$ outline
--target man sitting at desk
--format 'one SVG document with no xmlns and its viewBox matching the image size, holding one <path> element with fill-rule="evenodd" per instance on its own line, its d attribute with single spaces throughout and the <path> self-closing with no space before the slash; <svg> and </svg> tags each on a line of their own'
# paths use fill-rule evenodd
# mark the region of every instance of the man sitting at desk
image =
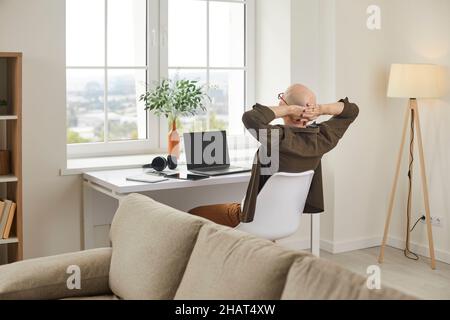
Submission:
<svg viewBox="0 0 450 320">
<path fill-rule="evenodd" d="M 243 122 L 247 129 L 262 143 L 270 143 L 270 134 L 263 139 L 263 132 L 277 132 L 279 141 L 279 160 L 278 171 L 294 173 L 314 170 L 315 172 L 307 199 L 304 212 L 312 214 L 324 212 L 321 164 L 322 156 L 336 147 L 350 125 L 357 118 L 359 111 L 357 105 L 349 102 L 348 98 L 332 104 L 317 104 L 315 94 L 304 85 L 296 84 L 288 88 L 285 93 L 279 95 L 279 105 L 275 107 L 268 107 L 258 104 L 243 115 Z M 241 223 L 248 223 L 254 220 L 257 195 L 271 176 L 270 174 L 262 174 L 262 165 L 258 155 L 252 169 L 251 178 L 243 205 L 236 203 L 205 206 L 192 209 L 190 213 L 213 221 L 219 224 L 235 228 Z M 322 115 L 332 115 L 331 119 L 320 124 L 307 125 L 307 123 L 315 120 Z M 271 121 L 281 117 L 284 121 L 284 125 L 270 125 Z"/>
</svg>

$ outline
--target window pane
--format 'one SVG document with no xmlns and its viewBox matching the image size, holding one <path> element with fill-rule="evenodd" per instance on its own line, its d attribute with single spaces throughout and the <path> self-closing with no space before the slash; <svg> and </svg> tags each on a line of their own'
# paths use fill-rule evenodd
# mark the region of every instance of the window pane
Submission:
<svg viewBox="0 0 450 320">
<path fill-rule="evenodd" d="M 228 71 L 216 70 L 210 72 L 210 96 L 212 100 L 212 105 L 209 114 L 210 130 L 228 130 L 229 135 L 239 134 L 243 134 L 243 127 L 241 119 L 245 108 L 245 72 L 241 70 L 232 70 Z"/>
<path fill-rule="evenodd" d="M 206 2 L 194 0 L 169 0 L 169 23 L 168 32 L 169 66 L 174 67 L 206 67 L 206 56 L 207 50 L 206 46 L 207 32 L 207 21 Z"/>
<path fill-rule="evenodd" d="M 210 64 L 214 67 L 244 67 L 245 43 L 245 5 L 237 3 L 215 2 L 210 2 Z"/>
<path fill-rule="evenodd" d="M 67 111 L 68 143 L 77 143 L 102 142 L 104 135 L 104 70 L 68 70 L 67 72 Z"/>
<path fill-rule="evenodd" d="M 139 101 L 140 95 L 144 93 L 146 88 L 146 72 L 144 68 L 141 70 L 108 70 L 108 123 L 109 141 L 146 139 L 147 135 L 146 128 L 146 113 L 143 103 Z"/>
<path fill-rule="evenodd" d="M 108 0 L 108 66 L 146 66 L 146 0 Z"/>
<path fill-rule="evenodd" d="M 200 131 L 207 130 L 207 112 L 201 111 L 194 117 L 187 117 L 179 119 L 178 124 L 180 132 L 185 132 Z M 169 69 L 169 78 L 175 81 L 180 80 L 186 80 L 184 79 L 199 81 L 199 85 L 206 86 L 206 82 L 207 74 L 206 70 L 183 70 Z M 205 86 L 205 91 L 207 90 Z"/>
<path fill-rule="evenodd" d="M 104 0 L 66 0 L 66 64 L 69 66 L 103 66 L 105 62 L 105 15 Z"/>
</svg>

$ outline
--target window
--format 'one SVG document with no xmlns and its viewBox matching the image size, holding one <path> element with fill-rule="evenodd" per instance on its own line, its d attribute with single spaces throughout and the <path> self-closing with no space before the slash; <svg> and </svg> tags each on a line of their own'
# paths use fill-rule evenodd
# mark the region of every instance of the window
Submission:
<svg viewBox="0 0 450 320">
<path fill-rule="evenodd" d="M 253 12 L 254 0 L 241 1 L 187 0 L 66 0 L 66 61 L 67 83 L 67 140 L 69 157 L 151 152 L 163 149 L 167 135 L 167 119 L 159 119 L 145 111 L 139 97 L 147 88 L 162 78 L 185 78 L 199 80 L 207 89 L 212 101 L 207 107 L 207 111 L 194 118 L 182 119 L 180 124 L 183 131 L 219 129 L 227 129 L 230 135 L 241 135 L 244 131 L 240 120 L 247 101 L 253 101 L 253 68 L 248 57 L 253 54 L 251 21 Z"/>
<path fill-rule="evenodd" d="M 246 99 L 250 93 L 247 86 L 250 75 L 247 56 L 249 44 L 248 37 L 248 11 L 249 1 L 179 0 L 168 0 L 168 62 L 169 78 L 174 79 L 185 78 L 197 80 L 207 88 L 211 101 L 206 111 L 193 119 L 189 118 L 181 119 L 181 129 L 185 131 L 212 130 L 227 130 L 230 135 L 242 135 L 244 130 L 241 120 L 242 114 L 245 110 Z"/>
<path fill-rule="evenodd" d="M 147 54 L 147 0 L 66 0 L 66 47 L 67 111 L 67 141 L 69 145 L 69 154 L 109 153 L 107 149 L 122 149 L 125 144 L 119 142 L 134 142 L 134 147 L 150 146 L 149 118 L 142 104 L 138 101 L 141 94 L 145 91 L 149 76 L 149 68 Z"/>
</svg>

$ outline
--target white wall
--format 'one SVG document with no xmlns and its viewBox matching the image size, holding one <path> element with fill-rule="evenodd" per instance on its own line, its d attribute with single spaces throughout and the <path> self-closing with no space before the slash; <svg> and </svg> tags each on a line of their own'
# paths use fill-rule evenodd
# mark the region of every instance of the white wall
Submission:
<svg viewBox="0 0 450 320">
<path fill-rule="evenodd" d="M 72 251 L 80 249 L 81 182 L 79 177 L 59 177 L 59 169 L 64 168 L 66 159 L 65 104 L 65 1 L 57 0 L 0 0 L 0 51 L 23 51 L 23 124 L 24 228 L 24 256 L 28 258 Z"/>
<path fill-rule="evenodd" d="M 298 1 L 292 0 L 291 5 L 291 83 L 301 83 L 311 88 L 316 93 L 318 100 L 322 103 L 336 102 L 335 85 L 335 43 L 334 24 L 335 19 L 334 12 L 334 1 L 330 0 L 306 1 Z M 334 201 L 335 197 L 334 158 L 334 151 L 324 156 L 322 163 L 325 211 L 321 216 L 321 239 L 326 243 L 332 243 L 334 236 Z"/>
<path fill-rule="evenodd" d="M 292 26 L 296 23 L 293 13 L 298 11 L 296 9 L 297 2 L 289 0 L 256 0 L 256 7 L 256 102 L 268 105 L 278 105 L 277 95 L 285 90 L 293 82 L 292 75 L 292 70 L 294 61 L 291 56 L 297 54 L 292 49 L 296 41 L 296 35 Z M 310 224 L 310 217 L 306 215 L 302 217 L 301 226 L 297 233 L 291 237 L 283 240 L 283 243 L 294 248 L 305 248 L 309 246 Z"/>
<path fill-rule="evenodd" d="M 402 122 L 407 101 L 400 99 L 386 99 L 386 90 L 390 63 L 420 62 L 441 64 L 448 67 L 450 63 L 450 39 L 447 34 L 450 29 L 450 2 L 443 0 L 389 1 L 341 0 L 335 2 L 336 16 L 335 32 L 336 40 L 336 92 L 338 97 L 348 96 L 360 105 L 361 112 L 357 122 L 339 146 L 339 152 L 335 152 L 334 170 L 335 180 L 334 244 L 343 247 L 350 242 L 377 243 L 382 234 L 399 142 Z M 423 131 L 430 189 L 432 215 L 444 217 L 445 228 L 434 228 L 435 240 L 439 258 L 450 262 L 449 221 L 450 217 L 448 196 L 450 136 L 445 129 L 450 113 L 448 97 L 438 101 L 420 101 Z M 407 193 L 407 150 L 405 154 L 393 224 L 390 235 L 393 240 L 404 238 L 406 197 Z M 382 30 L 372 32 L 366 28 L 367 6 L 378 3 L 382 11 Z M 416 166 L 413 218 L 420 217 L 424 212 L 420 184 L 419 167 Z M 425 228 L 420 224 L 413 234 L 413 241 L 423 246 L 427 246 Z M 390 242 L 395 245 L 402 244 L 396 241 Z M 416 165 L 420 162 L 416 153 Z M 424 254 L 423 248 L 418 248 Z"/>
<path fill-rule="evenodd" d="M 256 0 L 256 50 L 257 54 L 256 61 L 256 99 L 259 103 L 266 104 L 272 104 L 277 103 L 277 95 L 290 85 L 291 77 L 291 21 L 290 17 L 291 7 L 291 0 Z"/>
<path fill-rule="evenodd" d="M 419 0 L 411 1 L 399 0 L 394 2 L 385 1 L 383 7 L 385 28 L 391 31 L 389 42 L 389 61 L 396 62 L 422 62 L 442 65 L 449 69 L 450 65 L 450 2 L 443 0 Z M 450 118 L 450 97 L 448 96 L 438 100 L 419 101 L 426 158 L 431 207 L 431 215 L 444 217 L 444 228 L 433 228 L 434 236 L 438 258 L 450 263 L 450 200 L 448 196 L 450 192 L 449 186 L 450 176 L 450 135 L 448 131 L 448 122 Z M 418 163 L 419 158 L 416 151 L 415 179 L 413 210 L 414 217 L 420 217 L 424 212 Z M 404 196 L 395 211 L 398 215 L 394 223 L 391 235 L 396 238 L 404 238 L 403 226 L 406 199 Z M 427 246 L 425 225 L 420 225 L 413 235 L 412 241 L 420 245 Z M 388 110 L 398 109 L 396 118 L 400 119 L 406 101 L 388 100 Z M 405 195 L 407 191 L 407 182 L 405 178 L 402 182 L 401 194 Z M 392 175 L 394 168 L 394 161 L 391 161 L 391 172 L 386 172 Z M 397 130 L 396 138 L 400 135 L 396 124 L 393 125 Z M 398 137 L 394 147 L 398 149 Z M 406 160 L 403 167 L 406 171 Z"/>
<path fill-rule="evenodd" d="M 335 236 L 334 242 L 343 243 L 360 239 L 378 238 L 382 234 L 387 205 L 400 138 L 401 123 L 407 101 L 386 99 L 386 89 L 390 63 L 398 62 L 422 62 L 443 64 L 448 66 L 450 62 L 448 48 L 450 40 L 446 33 L 449 29 L 448 17 L 450 6 L 449 1 L 377 1 L 382 11 L 382 29 L 378 31 L 370 31 L 365 27 L 366 9 L 374 1 L 359 1 L 345 0 L 336 2 L 336 51 L 337 71 L 336 86 L 338 95 L 343 96 L 348 95 L 361 106 L 361 115 L 356 124 L 353 134 L 347 136 L 340 147 L 340 152 L 336 154 L 335 172 L 336 180 Z M 430 189 L 433 214 L 450 218 L 446 198 L 442 190 L 449 178 L 446 171 L 447 165 L 449 140 L 440 131 L 448 114 L 443 105 L 448 104 L 448 100 L 439 106 L 435 103 L 424 101 L 420 103 L 423 119 L 422 123 L 428 159 Z M 391 237 L 402 239 L 404 234 L 405 218 L 407 154 L 405 149 L 405 158 L 392 228 Z M 434 230 L 437 250 L 449 251 L 448 227 Z M 424 212 L 421 200 L 421 193 L 416 183 L 413 214 L 414 219 Z M 425 228 L 420 224 L 413 236 L 413 241 L 425 244 Z M 440 145 L 433 143 L 440 137 Z M 433 113 L 429 107 L 434 104 Z M 417 166 L 416 178 L 419 172 Z"/>
<path fill-rule="evenodd" d="M 441 64 L 448 67 L 450 63 L 450 39 L 447 34 L 450 29 L 450 2 L 443 0 L 390 1 L 386 0 L 371 1 L 365 0 L 292 0 L 292 82 L 304 82 L 318 92 L 319 100 L 323 102 L 347 96 L 358 104 L 361 110 L 360 116 L 335 151 L 324 158 L 325 175 L 324 180 L 327 211 L 322 220 L 322 238 L 331 250 L 339 251 L 380 244 L 400 137 L 401 124 L 407 101 L 386 98 L 386 90 L 390 64 L 397 62 L 420 62 Z M 444 228 L 433 228 L 438 256 L 441 260 L 450 261 L 449 222 L 450 217 L 448 197 L 449 136 L 445 128 L 450 112 L 448 97 L 438 101 L 420 101 L 431 198 L 432 215 L 444 217 Z M 407 152 L 405 149 L 405 158 L 391 233 L 391 244 L 401 247 L 405 224 L 405 206 L 407 191 Z M 366 28 L 367 7 L 374 4 L 379 5 L 382 11 L 382 30 L 371 31 Z M 416 176 L 413 217 L 419 217 L 424 213 L 418 166 L 415 170 Z M 424 225 L 419 225 L 413 235 L 413 241 L 420 245 L 414 249 L 426 254 L 426 235 Z"/>
<path fill-rule="evenodd" d="M 390 169 L 396 160 L 395 145 L 397 134 L 395 128 L 402 118 L 388 107 L 386 96 L 386 88 L 390 59 L 387 55 L 392 44 L 389 38 L 391 31 L 385 24 L 380 31 L 369 31 L 366 26 L 367 15 L 366 10 L 374 1 L 345 1 L 336 1 L 336 91 L 338 97 L 348 97 L 360 106 L 360 115 L 356 122 L 340 144 L 335 155 L 335 204 L 334 243 L 344 243 L 362 239 L 368 239 L 382 235 L 382 227 L 386 209 L 387 192 L 391 186 Z M 390 10 L 384 7 L 383 12 Z"/>
</svg>

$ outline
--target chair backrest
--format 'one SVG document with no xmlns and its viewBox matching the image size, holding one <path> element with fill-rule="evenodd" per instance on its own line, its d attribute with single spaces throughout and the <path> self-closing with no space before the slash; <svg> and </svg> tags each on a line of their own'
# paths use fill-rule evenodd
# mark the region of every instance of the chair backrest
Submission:
<svg viewBox="0 0 450 320">
<path fill-rule="evenodd" d="M 246 224 L 240 224 L 236 229 L 270 240 L 278 240 L 289 236 L 295 233 L 299 229 L 301 215 L 304 209 L 314 173 L 314 170 L 302 173 L 277 173 L 270 178 L 260 192 L 257 199 L 254 221 Z"/>
</svg>

